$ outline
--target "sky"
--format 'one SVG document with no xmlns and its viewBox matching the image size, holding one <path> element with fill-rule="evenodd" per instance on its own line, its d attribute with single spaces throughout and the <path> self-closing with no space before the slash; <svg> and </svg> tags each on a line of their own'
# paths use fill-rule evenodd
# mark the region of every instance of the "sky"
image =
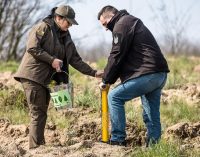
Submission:
<svg viewBox="0 0 200 157">
<path fill-rule="evenodd" d="M 101 8 L 107 5 L 111 5 L 117 8 L 118 10 L 125 9 L 131 14 L 141 19 L 144 23 L 150 30 L 158 41 L 162 37 L 162 33 L 161 29 L 156 20 L 155 16 L 158 14 L 153 13 L 150 7 L 151 5 L 154 9 L 158 10 L 162 1 L 164 1 L 169 11 L 169 17 L 174 17 L 175 13 L 178 17 L 186 13 L 185 16 L 189 17 L 186 28 L 185 34 L 190 41 L 194 42 L 198 42 L 200 39 L 200 17 L 199 19 L 200 11 L 200 4 L 199 0 L 83 0 L 82 2 L 68 3 L 75 11 L 76 15 L 76 19 L 79 24 L 78 26 L 73 26 L 69 29 L 70 33 L 76 44 L 80 46 L 88 47 L 92 47 L 102 41 L 107 42 L 111 42 L 112 38 L 112 35 L 110 31 L 106 31 L 101 25 L 97 19 L 97 15 Z M 45 2 L 50 6 L 56 1 L 53 0 L 49 0 Z M 64 0 L 57 5 L 68 4 Z"/>
</svg>

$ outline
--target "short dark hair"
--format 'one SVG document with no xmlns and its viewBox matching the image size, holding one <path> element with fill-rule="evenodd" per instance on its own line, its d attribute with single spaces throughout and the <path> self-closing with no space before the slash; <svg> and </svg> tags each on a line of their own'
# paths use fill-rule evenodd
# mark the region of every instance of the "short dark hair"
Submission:
<svg viewBox="0 0 200 157">
<path fill-rule="evenodd" d="M 106 12 L 110 12 L 114 14 L 116 14 L 118 11 L 115 7 L 108 5 L 104 7 L 103 7 L 98 14 L 98 18 L 97 16 L 98 20 L 100 20 L 100 16 L 104 13 Z"/>
<path fill-rule="evenodd" d="M 51 9 L 50 16 L 53 17 L 58 16 L 62 18 L 64 18 L 64 17 L 55 13 L 55 10 L 59 7 L 55 7 Z"/>
<path fill-rule="evenodd" d="M 52 17 L 55 16 L 55 10 L 58 8 L 56 7 L 55 7 L 51 9 L 51 13 L 50 14 Z"/>
</svg>

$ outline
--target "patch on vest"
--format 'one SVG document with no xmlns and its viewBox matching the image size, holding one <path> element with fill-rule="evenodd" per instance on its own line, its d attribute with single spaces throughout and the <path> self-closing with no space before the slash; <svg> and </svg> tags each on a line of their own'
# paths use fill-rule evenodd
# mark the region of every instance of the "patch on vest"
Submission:
<svg viewBox="0 0 200 157">
<path fill-rule="evenodd" d="M 113 36 L 113 44 L 116 45 L 120 44 L 121 42 L 121 37 L 122 35 L 118 33 L 114 33 Z"/>
<path fill-rule="evenodd" d="M 42 36 L 44 35 L 44 31 L 42 30 L 38 30 L 36 31 L 37 35 Z"/>
</svg>

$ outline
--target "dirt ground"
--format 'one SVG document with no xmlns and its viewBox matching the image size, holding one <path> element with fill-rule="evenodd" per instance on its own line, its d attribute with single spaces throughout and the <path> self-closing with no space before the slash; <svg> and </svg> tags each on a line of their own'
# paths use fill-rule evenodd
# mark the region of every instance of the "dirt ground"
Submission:
<svg viewBox="0 0 200 157">
<path fill-rule="evenodd" d="M 174 97 L 178 97 L 178 98 L 186 100 L 187 103 L 190 104 L 194 104 L 197 106 L 195 107 L 200 107 L 200 84 L 197 83 L 189 84 L 189 83 L 182 86 L 180 86 L 175 89 L 164 90 L 162 94 L 162 101 L 170 103 L 170 101 L 172 101 Z"/>
<path fill-rule="evenodd" d="M 74 123 L 69 130 L 63 131 L 59 131 L 54 124 L 50 122 L 46 126 L 45 133 L 46 145 L 40 147 L 33 150 L 28 150 L 28 136 L 29 130 L 28 126 L 22 125 L 14 125 L 10 124 L 8 120 L 4 119 L 0 119 L 0 140 L 1 144 L 0 149 L 0 153 L 3 156 L 36 156 L 46 157 L 55 156 L 69 156 L 78 157 L 83 156 L 87 157 L 104 156 L 122 156 L 130 152 L 130 147 L 126 147 L 110 146 L 106 144 L 100 142 L 100 122 L 101 124 L 100 118 L 94 119 L 87 118 L 88 111 L 76 109 L 72 109 L 61 114 L 64 116 L 66 114 L 71 114 L 75 116 Z"/>
<path fill-rule="evenodd" d="M 169 140 L 170 139 L 172 139 L 177 138 L 182 140 L 182 149 L 192 148 L 199 149 L 200 149 L 200 121 L 195 123 L 190 123 L 182 122 L 174 125 L 168 128 L 167 129 L 165 133 L 165 138 Z"/>
<path fill-rule="evenodd" d="M 33 156 L 42 157 L 60 156 L 79 157 L 81 156 L 86 157 L 108 157 L 127 156 L 131 153 L 133 145 L 144 146 L 145 130 L 140 130 L 136 125 L 128 123 L 127 128 L 128 138 L 128 147 L 110 146 L 110 145 L 99 142 L 101 138 L 100 135 L 100 117 L 95 119 L 87 116 L 90 111 L 82 109 L 72 109 L 61 114 L 64 116 L 66 114 L 71 114 L 75 116 L 74 123 L 68 130 L 62 131 L 58 130 L 54 124 L 50 122 L 46 125 L 45 134 L 46 142 L 47 144 L 32 150 L 28 150 L 28 136 L 29 130 L 28 126 L 22 125 L 14 125 L 10 124 L 9 120 L 4 119 L 0 119 L 0 140 L 1 144 L 0 149 L 0 156 L 22 156 L 29 157 Z M 168 128 L 167 129 L 164 136 L 167 140 L 178 138 L 183 140 L 183 143 L 181 147 L 183 149 L 193 148 L 200 149 L 200 122 L 192 124 L 193 123 L 179 123 L 175 125 Z"/>
<path fill-rule="evenodd" d="M 74 108 L 72 109 L 64 110 L 57 112 L 62 116 L 69 117 L 73 117 L 71 124 L 69 128 L 63 131 L 56 128 L 56 125 L 51 122 L 47 123 L 45 130 L 46 145 L 37 148 L 32 150 L 28 150 L 28 141 L 29 127 L 25 125 L 12 125 L 8 119 L 0 119 L 0 156 L 17 156 L 32 157 L 30 156 L 39 157 L 53 157 L 55 156 L 60 157 L 64 156 L 71 157 L 106 157 L 110 157 L 127 156 L 131 153 L 133 146 L 144 146 L 145 142 L 145 138 L 146 130 L 138 127 L 136 123 L 127 122 L 127 139 L 128 145 L 127 147 L 111 146 L 107 144 L 100 142 L 101 138 L 101 119 L 100 114 L 89 108 Z M 182 149 L 193 148 L 200 149 L 200 121 L 195 123 L 179 123 L 166 129 L 164 136 L 167 140 L 178 138 L 183 141 Z M 172 98 L 172 92 L 174 97 L 175 96 L 185 97 L 187 101 L 200 105 L 200 85 L 196 84 L 188 84 L 179 88 L 175 89 L 165 90 L 162 96 L 163 101 L 167 101 L 169 102 Z M 12 86 L 16 88 L 21 89 L 20 84 L 15 81 L 12 77 L 12 73 L 6 72 L 0 74 L 0 89 L 4 89 Z"/>
</svg>

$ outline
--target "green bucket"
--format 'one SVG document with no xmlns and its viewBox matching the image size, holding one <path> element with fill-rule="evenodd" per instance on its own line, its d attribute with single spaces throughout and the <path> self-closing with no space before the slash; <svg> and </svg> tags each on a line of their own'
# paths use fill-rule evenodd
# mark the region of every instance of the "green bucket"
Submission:
<svg viewBox="0 0 200 157">
<path fill-rule="evenodd" d="M 70 80 L 69 78 L 69 83 L 62 83 L 58 85 L 54 85 L 50 87 L 50 92 L 51 90 L 50 94 L 52 99 L 53 104 L 56 109 L 60 109 L 71 108 L 73 107 L 73 85 L 71 81 Z M 65 72 L 63 73 L 66 73 L 66 77 L 67 76 L 69 75 Z M 52 75 L 53 76 L 56 72 Z"/>
</svg>

